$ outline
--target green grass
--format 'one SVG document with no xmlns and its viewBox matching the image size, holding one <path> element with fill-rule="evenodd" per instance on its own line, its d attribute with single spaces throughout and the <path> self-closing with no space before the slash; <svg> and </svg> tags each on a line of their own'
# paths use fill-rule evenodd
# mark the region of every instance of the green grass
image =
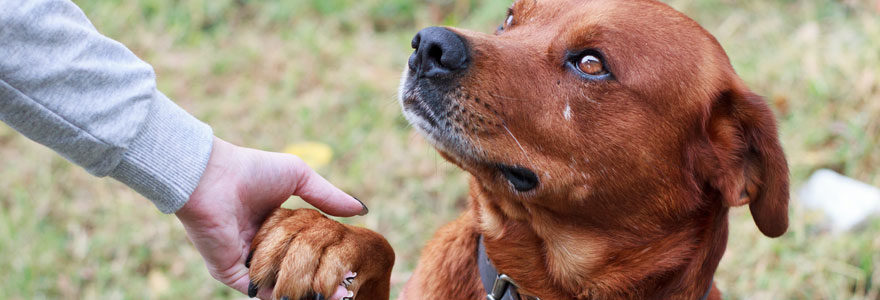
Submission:
<svg viewBox="0 0 880 300">
<path fill-rule="evenodd" d="M 371 215 L 348 220 L 382 232 L 395 247 L 398 257 L 392 281 L 396 290 L 408 278 L 423 244 L 438 227 L 458 215 L 466 195 L 466 175 L 442 160 L 403 120 L 395 99 L 398 77 L 410 52 L 409 39 L 421 27 L 445 23 L 489 32 L 502 20 L 508 0 L 351 1 L 341 0 L 266 1 L 246 0 L 77 1 L 100 31 L 119 40 L 156 68 L 160 89 L 189 111 L 213 126 L 217 135 L 238 144 L 278 151 L 291 142 L 322 141 L 335 149 L 333 162 L 319 171 L 336 184 L 369 203 Z M 112 180 L 94 178 L 43 147 L 30 142 L 3 125 L 0 134 L 0 299 L 239 299 L 244 297 L 212 280 L 174 217 L 162 215 L 147 201 Z M 739 74 L 775 108 L 781 121 L 781 136 L 791 167 L 795 190 L 814 169 L 826 167 L 880 187 L 880 22 L 880 6 L 868 0 L 790 0 L 784 1 L 674 0 L 669 3 L 704 25 L 723 44 Z M 880 299 L 880 222 L 874 221 L 853 234 L 831 235 L 821 230 L 817 216 L 802 209 L 793 193 L 790 232 L 777 240 L 760 236 L 745 208 L 732 212 L 730 243 L 715 279 L 728 299 Z"/>
</svg>

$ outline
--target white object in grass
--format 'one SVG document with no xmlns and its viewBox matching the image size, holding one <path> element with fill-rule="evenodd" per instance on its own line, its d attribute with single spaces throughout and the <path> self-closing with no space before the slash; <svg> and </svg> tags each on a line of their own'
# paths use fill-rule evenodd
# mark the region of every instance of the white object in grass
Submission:
<svg viewBox="0 0 880 300">
<path fill-rule="evenodd" d="M 822 211 L 829 219 L 831 232 L 838 233 L 849 231 L 872 216 L 880 215 L 880 189 L 870 185 L 842 175 L 827 169 L 820 169 L 813 174 L 800 190 L 799 195 L 803 204 L 808 208 Z"/>
</svg>

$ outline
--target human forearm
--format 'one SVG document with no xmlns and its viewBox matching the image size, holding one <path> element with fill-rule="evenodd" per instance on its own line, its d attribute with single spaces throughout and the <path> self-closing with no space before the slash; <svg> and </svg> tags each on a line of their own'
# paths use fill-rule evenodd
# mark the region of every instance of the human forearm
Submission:
<svg viewBox="0 0 880 300">
<path fill-rule="evenodd" d="M 210 128 L 185 112 L 156 89 L 155 75 L 151 66 L 139 59 L 121 44 L 98 33 L 79 8 L 69 1 L 55 0 L 33 0 L 29 1 L 0 1 L 0 113 L 0 120 L 32 139 L 51 148 L 96 176 L 111 176 L 133 188 L 151 200 L 164 212 L 173 212 L 183 205 L 198 183 L 211 151 L 212 135 Z"/>
</svg>

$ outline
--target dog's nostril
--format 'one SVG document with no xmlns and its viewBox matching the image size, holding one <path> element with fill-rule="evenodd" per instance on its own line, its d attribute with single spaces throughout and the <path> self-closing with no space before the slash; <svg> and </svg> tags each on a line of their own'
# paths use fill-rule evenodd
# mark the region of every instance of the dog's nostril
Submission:
<svg viewBox="0 0 880 300">
<path fill-rule="evenodd" d="M 440 64 L 440 66 L 444 67 L 448 67 L 443 62 L 443 50 L 440 45 L 433 44 L 429 46 L 431 47 L 427 50 L 427 57 L 432 60 Z"/>
<path fill-rule="evenodd" d="M 418 50 L 421 38 L 421 33 L 417 34 L 416 34 L 411 41 L 411 45 L 412 49 L 417 50 Z"/>
<path fill-rule="evenodd" d="M 462 37 L 446 28 L 436 27 L 430 27 L 422 30 L 414 36 L 411 45 L 415 50 L 409 61 L 409 66 L 412 70 L 417 71 L 419 76 L 434 77 L 453 73 L 465 69 L 467 66 L 469 58 L 469 51 L 464 39 Z"/>
</svg>

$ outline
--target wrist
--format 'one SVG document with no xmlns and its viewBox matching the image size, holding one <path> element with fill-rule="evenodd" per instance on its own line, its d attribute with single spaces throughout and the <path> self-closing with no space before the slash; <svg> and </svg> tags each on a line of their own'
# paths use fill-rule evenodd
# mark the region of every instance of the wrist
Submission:
<svg viewBox="0 0 880 300">
<path fill-rule="evenodd" d="M 189 114 L 171 101 L 157 90 L 154 94 L 152 109 L 146 114 L 136 136 L 132 137 L 121 158 L 109 174 L 96 173 L 100 176 L 108 175 L 133 189 L 154 203 L 162 213 L 171 213 L 177 211 L 185 204 L 197 185 L 212 152 L 213 138 L 212 129 Z"/>
<path fill-rule="evenodd" d="M 187 201 L 175 214 L 181 221 L 194 220 L 204 216 L 207 207 L 212 198 L 212 194 L 217 194 L 219 191 L 234 188 L 237 184 L 237 173 L 229 169 L 235 165 L 228 160 L 235 157 L 234 153 L 236 146 L 214 136 L 213 141 L 212 150 L 204 171 L 201 176 L 197 185 Z"/>
</svg>

